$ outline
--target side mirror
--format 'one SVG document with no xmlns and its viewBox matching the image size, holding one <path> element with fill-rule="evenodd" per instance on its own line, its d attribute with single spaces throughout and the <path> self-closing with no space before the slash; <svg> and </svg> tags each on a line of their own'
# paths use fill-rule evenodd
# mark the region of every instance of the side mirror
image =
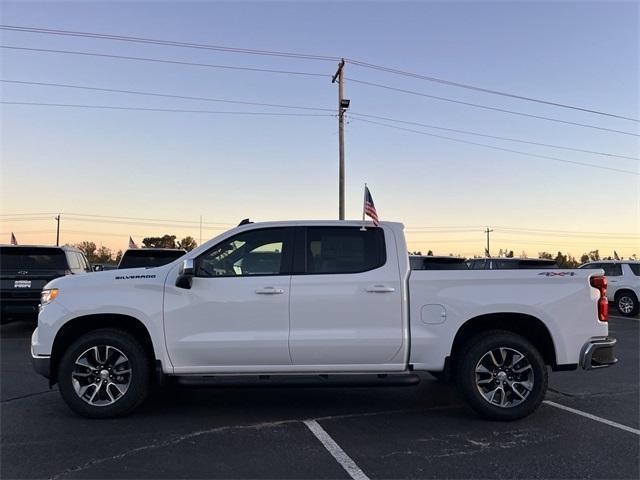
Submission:
<svg viewBox="0 0 640 480">
<path fill-rule="evenodd" d="M 103 271 L 104 269 L 103 265 L 99 264 L 95 264 L 97 265 L 93 265 L 93 271 L 96 272 Z"/>
<path fill-rule="evenodd" d="M 175 285 L 180 288 L 190 289 L 192 285 L 192 281 L 195 274 L 195 265 L 193 259 L 187 259 L 182 261 L 179 269 L 179 273 Z"/>
</svg>

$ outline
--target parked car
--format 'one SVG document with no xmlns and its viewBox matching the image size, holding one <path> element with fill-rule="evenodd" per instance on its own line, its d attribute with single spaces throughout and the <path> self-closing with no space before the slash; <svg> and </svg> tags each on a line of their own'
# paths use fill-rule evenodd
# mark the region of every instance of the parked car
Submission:
<svg viewBox="0 0 640 480">
<path fill-rule="evenodd" d="M 466 263 L 466 258 L 462 258 L 450 256 L 434 256 L 410 255 L 409 258 L 411 270 L 466 270 L 469 268 Z"/>
<path fill-rule="evenodd" d="M 90 272 L 91 268 L 83 252 L 73 247 L 67 246 L 58 247 L 46 246 L 1 245 L 0 250 L 0 294 L 1 316 L 3 323 L 22 318 L 36 318 L 42 289 L 47 283 L 55 278 L 66 275 Z"/>
<path fill-rule="evenodd" d="M 534 269 L 557 268 L 557 264 L 555 260 L 522 258 L 475 258 L 467 260 L 468 268 L 474 270 L 499 270 L 522 269 Z"/>
<path fill-rule="evenodd" d="M 362 222 L 330 221 L 246 223 L 218 236 L 165 266 L 102 272 L 82 278 L 59 278 L 46 285 L 37 328 L 32 336 L 31 349 L 35 370 L 59 385 L 60 394 L 74 412 L 91 417 L 112 417 L 132 412 L 150 392 L 152 379 L 173 376 L 178 383 L 204 384 L 253 375 L 265 379 L 322 377 L 324 382 L 377 382 L 381 385 L 416 384 L 419 371 L 436 372 L 455 379 L 466 401 L 480 414 L 493 419 L 511 420 L 527 416 L 541 404 L 547 390 L 548 370 L 598 369 L 615 363 L 615 339 L 608 337 L 606 278 L 597 270 L 446 271 L 410 270 L 402 223 L 385 222 L 362 229 Z"/>
<path fill-rule="evenodd" d="M 165 265 L 183 256 L 187 251 L 183 249 L 146 248 L 135 248 L 126 250 L 123 255 L 117 268 L 121 269 L 145 267 L 147 268 Z"/>
<path fill-rule="evenodd" d="M 629 316 L 639 315 L 640 309 L 640 261 L 624 260 L 602 260 L 583 264 L 578 268 L 585 269 L 603 269 L 608 281 L 607 297 L 609 301 L 614 303 L 617 309 L 622 315 Z"/>
</svg>

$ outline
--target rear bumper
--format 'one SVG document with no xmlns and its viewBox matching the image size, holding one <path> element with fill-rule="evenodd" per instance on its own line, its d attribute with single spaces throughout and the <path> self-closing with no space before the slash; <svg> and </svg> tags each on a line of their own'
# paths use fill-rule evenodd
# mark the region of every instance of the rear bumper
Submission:
<svg viewBox="0 0 640 480">
<path fill-rule="evenodd" d="M 588 370 L 603 368 L 608 367 L 617 363 L 617 359 L 615 355 L 615 351 L 616 339 L 611 337 L 606 337 L 604 338 L 592 339 L 583 345 L 580 356 L 580 365 L 583 369 Z"/>
</svg>

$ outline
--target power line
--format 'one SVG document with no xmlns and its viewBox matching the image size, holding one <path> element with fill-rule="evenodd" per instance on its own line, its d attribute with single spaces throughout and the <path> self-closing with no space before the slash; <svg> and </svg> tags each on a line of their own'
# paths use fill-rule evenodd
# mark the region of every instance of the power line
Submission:
<svg viewBox="0 0 640 480">
<path fill-rule="evenodd" d="M 312 60 L 333 61 L 337 61 L 341 58 L 323 55 L 269 50 L 252 49 L 195 43 L 138 37 L 90 32 L 84 32 L 9 25 L 0 25 L 1 30 L 52 35 L 78 37 L 98 39 L 122 41 L 127 42 L 171 46 L 183 48 L 200 49 L 232 53 L 279 57 Z"/>
<path fill-rule="evenodd" d="M 99 33 L 29 27 L 10 25 L 0 25 L 0 29 L 18 32 L 77 37 L 120 41 L 178 47 L 183 48 L 202 49 L 222 52 L 312 60 L 333 61 L 339 61 L 341 57 L 323 55 L 269 50 L 253 49 L 204 44 L 139 37 Z M 448 80 L 436 77 L 423 75 L 352 59 L 347 59 L 351 64 L 362 67 L 447 85 L 527 101 L 563 108 L 638 122 L 640 120 L 615 114 L 535 98 Z"/>
<path fill-rule="evenodd" d="M 245 115 L 262 116 L 286 116 L 309 117 L 332 117 L 335 115 L 329 114 L 297 113 L 238 111 L 222 111 L 200 110 L 174 109 L 150 108 L 122 106 L 95 105 L 50 103 L 32 102 L 0 101 L 0 104 L 23 106 L 65 107 L 75 108 L 96 109 L 109 109 L 114 110 L 137 111 L 162 112 L 169 113 L 188 113 L 211 114 Z"/>
<path fill-rule="evenodd" d="M 414 78 L 442 84 L 506 97 L 537 103 L 568 109 L 606 116 L 621 119 L 637 122 L 640 122 L 639 119 L 576 106 L 535 98 L 481 87 L 474 85 L 461 83 L 439 78 L 382 66 L 356 60 L 352 59 L 346 59 L 350 64 L 376 70 Z"/>
<path fill-rule="evenodd" d="M 603 152 L 581 149 L 573 147 L 562 146 L 537 142 L 507 137 L 498 136 L 470 131 L 444 127 L 417 122 L 401 120 L 387 117 L 368 114 L 364 114 L 350 111 L 350 115 L 354 115 L 357 117 L 362 117 L 371 118 L 411 125 L 419 126 L 428 128 L 465 134 L 489 138 L 527 144 L 547 147 L 566 150 L 619 158 L 640 161 L 640 158 Z"/>
<path fill-rule="evenodd" d="M 550 160 L 577 165 L 613 171 L 633 175 L 640 176 L 640 172 L 629 171 L 612 167 L 597 165 L 569 160 L 543 155 L 541 155 L 485 144 L 435 134 L 416 130 L 364 119 L 360 118 L 356 118 L 355 120 L 404 131 L 433 137 L 461 143 L 468 144 L 501 151 L 538 158 Z"/>
<path fill-rule="evenodd" d="M 335 109 L 329 108 L 314 107 L 267 103 L 259 102 L 235 100 L 222 99 L 206 97 L 189 96 L 150 92 L 130 90 L 95 87 L 73 84 L 67 84 L 40 82 L 0 79 L 0 82 L 24 85 L 55 87 L 96 91 L 112 93 L 118 93 L 138 95 L 199 101 L 214 102 L 256 106 L 317 111 L 335 112 Z"/>
<path fill-rule="evenodd" d="M 166 60 L 154 58 L 125 56 L 75 51 L 34 48 L 0 45 L 0 48 L 52 53 L 70 54 L 120 59 L 165 63 L 172 64 L 229 69 L 254 71 L 284 74 L 323 77 L 328 77 L 328 74 L 283 70 L 267 69 L 232 66 L 190 62 Z M 479 104 L 408 90 L 352 78 L 345 78 L 350 81 L 366 85 L 419 96 L 452 103 L 478 108 L 548 121 L 621 134 L 635 136 L 640 136 L 640 135 L 629 132 L 577 122 L 573 122 L 555 118 L 531 114 Z"/>
<path fill-rule="evenodd" d="M 640 134 L 603 127 L 577 122 L 568 121 L 560 119 L 532 114 L 506 109 L 505 109 L 448 98 L 400 88 L 394 87 L 387 85 L 346 77 L 345 79 L 352 82 L 383 89 L 437 100 L 483 109 L 543 120 L 559 123 L 605 131 L 631 136 L 640 137 Z"/>
<path fill-rule="evenodd" d="M 146 221 L 160 222 L 177 223 L 182 223 L 196 225 L 200 225 L 201 222 L 204 225 L 229 226 L 236 226 L 238 223 L 224 222 L 207 222 L 191 221 L 171 219 L 146 218 L 142 217 L 113 216 L 109 215 L 86 214 L 77 213 L 64 213 L 64 215 L 82 217 L 98 218 L 117 219 L 129 220 Z"/>
<path fill-rule="evenodd" d="M 200 67 L 246 71 L 293 75 L 302 76 L 321 77 L 328 78 L 328 74 L 309 72 L 286 70 L 249 67 L 232 66 L 228 65 L 181 61 L 154 58 L 119 55 L 78 51 L 47 49 L 22 47 L 16 46 L 0 45 L 0 48 L 34 52 L 51 53 L 66 54 L 106 58 L 113 59 L 139 61 Z"/>
</svg>

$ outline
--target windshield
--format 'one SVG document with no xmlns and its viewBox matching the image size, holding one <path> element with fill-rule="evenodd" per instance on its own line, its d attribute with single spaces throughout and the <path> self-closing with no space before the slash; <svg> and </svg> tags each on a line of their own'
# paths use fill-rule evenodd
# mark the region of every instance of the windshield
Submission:
<svg viewBox="0 0 640 480">
<path fill-rule="evenodd" d="M 119 269 L 128 268 L 155 267 L 167 264 L 178 258 L 182 257 L 186 253 L 182 251 L 166 250 L 167 251 L 158 250 L 148 250 L 140 249 L 138 250 L 128 250 L 124 255 L 118 267 Z"/>
<path fill-rule="evenodd" d="M 17 270 L 33 271 L 38 270 L 63 270 L 67 269 L 66 257 L 63 251 L 59 248 L 37 247 L 0 247 L 0 270 L 4 271 Z"/>
</svg>

